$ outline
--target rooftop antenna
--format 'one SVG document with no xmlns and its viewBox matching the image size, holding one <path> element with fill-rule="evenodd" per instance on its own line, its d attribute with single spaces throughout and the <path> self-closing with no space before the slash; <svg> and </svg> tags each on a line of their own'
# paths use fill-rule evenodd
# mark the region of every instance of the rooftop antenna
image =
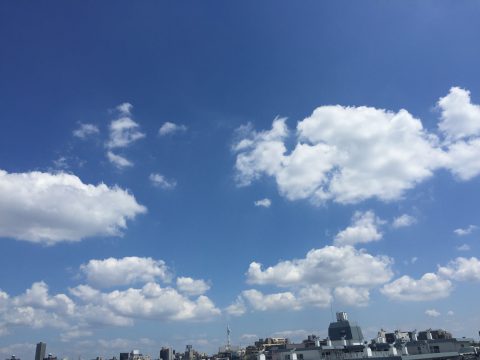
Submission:
<svg viewBox="0 0 480 360">
<path fill-rule="evenodd" d="M 230 335 L 231 331 L 228 324 L 227 325 L 227 350 L 230 350 Z"/>
</svg>

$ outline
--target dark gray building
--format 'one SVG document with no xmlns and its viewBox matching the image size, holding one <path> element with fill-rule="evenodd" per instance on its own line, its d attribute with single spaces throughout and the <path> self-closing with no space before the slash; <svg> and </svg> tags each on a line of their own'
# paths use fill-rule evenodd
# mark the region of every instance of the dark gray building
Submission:
<svg viewBox="0 0 480 360">
<path fill-rule="evenodd" d="M 356 323 L 348 321 L 347 314 L 344 312 L 338 312 L 336 315 L 337 321 L 330 323 L 328 330 L 328 336 L 331 341 L 346 340 L 350 340 L 356 343 L 363 343 L 364 337 L 361 328 Z"/>
<path fill-rule="evenodd" d="M 160 349 L 159 359 L 162 360 L 173 360 L 173 351 L 171 348 L 167 347 L 162 347 L 161 351 Z"/>
<path fill-rule="evenodd" d="M 36 344 L 36 347 L 35 360 L 44 360 L 46 351 L 46 343 L 40 342 Z"/>
</svg>

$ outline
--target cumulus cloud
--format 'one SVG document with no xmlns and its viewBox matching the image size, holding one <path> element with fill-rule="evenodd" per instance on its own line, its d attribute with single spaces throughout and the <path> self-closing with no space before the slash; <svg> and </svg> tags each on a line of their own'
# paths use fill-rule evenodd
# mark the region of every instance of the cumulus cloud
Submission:
<svg viewBox="0 0 480 360">
<path fill-rule="evenodd" d="M 201 295 L 208 291 L 210 287 L 204 280 L 200 279 L 194 279 L 190 277 L 178 277 L 176 281 L 177 289 L 181 292 L 187 295 L 192 296 Z"/>
<path fill-rule="evenodd" d="M 436 170 L 444 168 L 449 170 L 460 180 L 469 180 L 480 173 L 480 128 L 479 105 L 471 104 L 468 91 L 453 87 L 449 94 L 440 100 L 438 105 L 442 111 L 440 124 L 440 137 L 424 129 L 421 121 L 403 109 L 396 112 L 370 107 L 321 106 L 315 109 L 310 117 L 298 122 L 295 133 L 289 130 L 284 118 L 275 118 L 271 129 L 259 132 L 253 130 L 251 125 L 244 126 L 237 132 L 240 136 L 232 148 L 237 155 L 235 165 L 238 185 L 246 186 L 263 176 L 273 177 L 281 194 L 291 200 L 308 199 L 315 203 L 322 203 L 329 200 L 341 203 L 357 203 L 364 200 L 374 198 L 384 201 L 399 200 L 409 190 L 433 175 Z M 287 144 L 293 143 L 293 147 L 287 150 Z"/>
<path fill-rule="evenodd" d="M 64 173 L 45 173 L 41 172 L 11 173 L 0 170 L 0 236 L 10 238 L 51 245 L 63 241 L 78 241 L 87 237 L 100 236 L 121 236 L 123 230 L 127 228 L 127 220 L 133 220 L 138 214 L 146 213 L 146 208 L 138 203 L 133 195 L 117 186 L 109 187 L 105 184 L 93 185 L 83 183 L 77 176 Z"/>
<path fill-rule="evenodd" d="M 251 263 L 247 272 L 247 282 L 251 284 L 265 285 L 270 284 L 278 286 L 291 286 L 321 284 L 328 287 L 349 286 L 372 287 L 389 281 L 393 275 L 391 268 L 393 260 L 385 256 L 375 256 L 349 246 L 340 247 L 332 246 L 327 246 L 322 248 L 309 251 L 304 259 L 282 261 L 273 266 L 263 269 L 261 264 L 256 262 Z"/>
<path fill-rule="evenodd" d="M 367 306 L 369 302 L 369 298 L 370 294 L 369 290 L 366 288 L 362 288 L 347 286 L 343 287 L 337 287 L 334 291 L 335 299 L 341 303 L 350 306 Z"/>
<path fill-rule="evenodd" d="M 438 106 L 441 110 L 441 120 L 437 127 L 451 139 L 458 139 L 476 135 L 480 135 L 480 106 L 471 103 L 470 91 L 457 87 L 452 87 L 447 95 L 439 99 Z"/>
<path fill-rule="evenodd" d="M 226 310 L 228 314 L 239 316 L 244 314 L 250 308 L 255 311 L 261 311 L 285 309 L 299 310 L 308 307 L 328 307 L 333 298 L 332 291 L 338 301 L 344 304 L 354 306 L 366 306 L 369 300 L 369 289 L 379 286 L 389 281 L 393 275 L 392 268 L 393 260 L 385 256 L 374 256 L 351 246 L 326 246 L 326 247 L 309 251 L 305 258 L 281 261 L 272 266 L 265 268 L 258 262 L 251 263 L 246 274 L 248 283 L 254 285 L 271 285 L 282 288 L 288 288 L 288 291 L 266 294 L 256 289 L 244 290 Z"/>
<path fill-rule="evenodd" d="M 439 317 L 441 314 L 437 310 L 433 309 L 427 309 L 425 312 L 426 315 L 430 317 Z"/>
<path fill-rule="evenodd" d="M 337 234 L 334 240 L 334 244 L 338 246 L 347 245 L 353 245 L 359 243 L 366 243 L 379 240 L 382 238 L 382 234 L 378 229 L 384 222 L 373 213 L 373 211 L 362 212 L 358 211 L 353 216 L 351 225 Z"/>
<path fill-rule="evenodd" d="M 171 278 L 169 270 L 164 261 L 160 260 L 155 260 L 149 257 L 138 257 L 132 256 L 118 259 L 113 257 L 102 260 L 90 260 L 88 263 L 81 265 L 80 269 L 85 274 L 88 283 L 98 287 L 111 287 L 124 285 L 128 285 L 141 282 L 152 282 L 158 279 L 169 282 Z"/>
<path fill-rule="evenodd" d="M 452 290 L 452 282 L 434 273 L 425 273 L 420 279 L 416 280 L 409 276 L 405 275 L 394 281 L 383 286 L 380 291 L 386 296 L 392 300 L 405 301 L 428 301 L 448 297 Z"/>
<path fill-rule="evenodd" d="M 454 230 L 454 233 L 459 236 L 463 236 L 471 234 L 473 231 L 477 229 L 477 226 L 475 225 L 469 225 L 468 227 L 464 228 L 458 228 Z"/>
<path fill-rule="evenodd" d="M 163 175 L 156 173 L 151 173 L 149 177 L 150 180 L 153 185 L 162 189 L 167 190 L 171 190 L 175 188 L 177 184 L 175 180 L 170 180 L 166 179 Z"/>
<path fill-rule="evenodd" d="M 145 137 L 145 134 L 139 130 L 139 125 L 131 117 L 131 111 L 132 105 L 128 103 L 125 103 L 118 106 L 117 109 L 119 112 L 120 117 L 112 121 L 111 122 L 109 128 L 109 139 L 106 145 L 110 149 L 127 147 L 136 141 Z"/>
<path fill-rule="evenodd" d="M 91 298 L 88 294 L 95 290 L 85 284 L 81 289 L 73 288 L 72 293 L 81 299 L 88 301 L 92 304 L 97 306 L 101 309 L 106 309 L 121 317 L 134 319 L 138 318 L 164 320 L 178 321 L 187 320 L 209 320 L 218 316 L 221 312 L 208 297 L 202 295 L 195 299 L 191 299 L 181 294 L 176 290 L 169 287 L 163 288 L 157 283 L 151 282 L 146 284 L 141 288 L 129 288 L 125 290 L 116 290 L 109 292 L 97 292 L 95 297 Z"/>
<path fill-rule="evenodd" d="M 332 300 L 332 296 L 329 289 L 316 284 L 303 287 L 296 291 L 288 291 L 276 293 L 265 294 L 260 291 L 255 289 L 244 290 L 239 297 L 241 300 L 237 299 L 236 304 L 248 304 L 253 310 L 258 311 L 287 310 L 300 310 L 307 306 L 313 306 L 323 308 L 328 307 Z M 245 307 L 243 307 L 241 314 L 245 311 Z"/>
<path fill-rule="evenodd" d="M 162 287 L 154 282 L 146 283 L 142 288 L 133 288 L 103 292 L 88 285 L 80 285 L 70 289 L 71 298 L 65 294 L 50 294 L 47 284 L 43 282 L 36 282 L 22 294 L 15 296 L 11 296 L 0 290 L 0 327 L 4 334 L 17 327 L 43 328 L 48 327 L 62 329 L 61 337 L 62 341 L 69 341 L 76 338 L 90 336 L 92 332 L 98 325 L 120 326 L 132 326 L 137 319 L 147 319 L 165 321 L 208 321 L 218 316 L 221 312 L 208 297 L 202 295 L 195 298 L 187 297 L 171 287 Z"/>
<path fill-rule="evenodd" d="M 173 122 L 165 122 L 160 128 L 158 132 L 160 136 L 163 136 L 179 132 L 184 132 L 188 129 L 185 125 L 172 123 Z"/>
<path fill-rule="evenodd" d="M 258 133 L 253 130 L 237 143 L 234 149 L 237 153 L 236 169 L 239 185 L 247 185 L 264 174 L 275 178 L 281 194 L 291 200 L 302 199 L 310 199 L 315 202 L 323 202 L 330 199 L 342 203 L 354 203 L 373 197 L 383 200 L 391 200 L 400 198 L 404 192 L 432 175 L 434 169 L 439 165 L 442 153 L 436 147 L 437 139 L 425 132 L 420 121 L 404 110 L 395 113 L 380 109 L 364 107 L 323 106 L 316 109 L 312 115 L 297 124 L 297 144 L 288 155 L 285 141 L 290 134 L 284 119 L 277 119 L 273 122 L 272 129 Z"/>
<path fill-rule="evenodd" d="M 130 161 L 124 157 L 116 154 L 111 151 L 107 151 L 107 157 L 108 159 L 113 165 L 119 169 L 127 168 L 128 167 L 132 167 L 134 164 Z"/>
<path fill-rule="evenodd" d="M 438 272 L 441 275 L 448 278 L 459 281 L 480 281 L 480 260 L 475 257 L 467 258 L 459 257 L 454 260 L 450 262 L 445 266 L 439 267 Z"/>
<path fill-rule="evenodd" d="M 271 200 L 267 198 L 263 198 L 265 199 L 258 200 L 254 202 L 254 205 L 257 207 L 262 207 L 269 208 L 271 205 Z"/>
<path fill-rule="evenodd" d="M 0 291 L 0 327 L 7 330 L 12 327 L 25 326 L 36 328 L 52 327 L 55 328 L 65 329 L 69 326 L 66 318 L 73 316 L 76 309 L 74 302 L 65 294 L 59 294 L 52 296 L 49 294 L 48 287 L 43 281 L 32 284 L 31 288 L 26 290 L 26 292 L 18 296 L 11 297 L 7 293 Z"/>
<path fill-rule="evenodd" d="M 78 128 L 73 131 L 73 135 L 78 138 L 82 139 L 82 140 L 99 133 L 99 129 L 96 125 L 92 124 L 84 123 L 80 123 Z"/>
<path fill-rule="evenodd" d="M 295 296 L 292 292 L 285 292 L 270 294 L 264 294 L 260 291 L 253 289 L 242 291 L 242 296 L 249 304 L 253 309 L 258 311 L 277 310 L 285 309 L 288 310 L 300 310 L 301 308 Z"/>
<path fill-rule="evenodd" d="M 408 227 L 416 223 L 416 219 L 413 216 L 406 214 L 401 215 L 401 216 L 394 218 L 392 225 L 395 229 L 396 228 Z"/>
</svg>

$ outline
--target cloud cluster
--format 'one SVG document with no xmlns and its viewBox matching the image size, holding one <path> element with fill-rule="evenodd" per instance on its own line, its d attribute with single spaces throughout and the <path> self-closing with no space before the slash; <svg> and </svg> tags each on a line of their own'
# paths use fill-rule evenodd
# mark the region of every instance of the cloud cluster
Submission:
<svg viewBox="0 0 480 360">
<path fill-rule="evenodd" d="M 394 300 L 403 301 L 425 301 L 439 299 L 449 296 L 453 288 L 452 280 L 457 281 L 480 281 L 480 260 L 475 257 L 467 258 L 459 257 L 454 260 L 449 262 L 446 266 L 439 266 L 436 273 L 426 273 L 420 279 L 416 280 L 406 275 L 387 284 L 382 287 L 381 292 L 389 298 Z"/>
<path fill-rule="evenodd" d="M 308 306 L 327 307 L 334 297 L 341 303 L 348 305 L 365 306 L 369 300 L 369 290 L 389 281 L 393 275 L 392 268 L 393 260 L 385 256 L 376 256 L 369 254 L 362 250 L 358 250 L 351 246 L 326 246 L 326 247 L 309 251 L 303 259 L 281 261 L 272 266 L 265 268 L 259 263 L 255 262 L 251 263 L 247 272 L 247 283 L 254 285 L 271 285 L 281 288 L 286 288 L 290 290 L 269 294 L 265 294 L 255 289 L 244 290 L 239 296 L 226 310 L 230 315 L 241 315 L 247 311 L 248 307 L 258 311 L 272 310 L 285 308 L 300 309 Z"/>
<path fill-rule="evenodd" d="M 448 95 L 439 100 L 438 105 L 442 112 L 439 127 L 442 138 L 425 130 L 420 121 L 403 109 L 397 112 L 369 107 L 322 106 L 315 109 L 311 116 L 297 123 L 295 137 L 295 144 L 291 150 L 287 151 L 287 143 L 291 143 L 292 134 L 283 118 L 274 119 L 271 130 L 256 132 L 251 126 L 244 126 L 239 131 L 239 138 L 233 148 L 237 155 L 235 167 L 239 186 L 247 186 L 264 175 L 274 177 L 281 194 L 291 200 L 308 199 L 315 203 L 321 203 L 330 200 L 340 203 L 355 203 L 372 198 L 388 201 L 401 198 L 407 190 L 414 188 L 417 184 L 432 176 L 435 170 L 445 167 L 462 180 L 468 180 L 480 173 L 480 161 L 478 155 L 480 148 L 480 113 L 478 105 L 471 104 L 468 91 L 458 88 L 452 88 Z"/>
<path fill-rule="evenodd" d="M 38 328 L 51 327 L 61 329 L 63 342 L 90 335 L 96 326 L 130 326 L 138 319 L 149 319 L 165 321 L 206 321 L 217 317 L 221 312 L 207 296 L 203 295 L 210 287 L 204 280 L 185 277 L 177 277 L 177 288 L 160 285 L 157 281 L 170 282 L 171 273 L 163 261 L 149 258 L 127 257 L 120 259 L 91 260 L 80 267 L 80 271 L 85 274 L 87 283 L 70 288 L 68 294 L 50 294 L 47 284 L 43 282 L 36 282 L 22 294 L 13 297 L 0 290 L 0 332 L 6 334 L 13 328 L 21 326 Z M 129 285 L 142 282 L 140 287 L 119 288 L 102 292 L 101 287 L 115 287 Z"/>
<path fill-rule="evenodd" d="M 0 236 L 51 245 L 63 241 L 78 241 L 84 238 L 96 236 L 119 236 L 127 226 L 127 220 L 132 220 L 138 215 L 146 212 L 146 208 L 138 203 L 133 195 L 127 191 L 115 186 L 111 188 L 104 184 L 94 185 L 83 183 L 77 176 L 64 173 L 47 173 L 41 172 L 9 173 L 0 169 Z"/>
<path fill-rule="evenodd" d="M 247 283 L 258 285 L 273 285 L 281 287 L 312 284 L 321 284 L 328 287 L 345 286 L 364 286 L 369 287 L 387 282 L 393 275 L 391 268 L 393 260 L 385 256 L 375 256 L 349 246 L 338 247 L 334 246 L 327 246 L 322 248 L 309 251 L 304 259 L 282 261 L 273 266 L 263 269 L 261 264 L 256 262 L 251 263 L 247 272 Z M 377 274 L 373 278 L 372 274 Z"/>
</svg>

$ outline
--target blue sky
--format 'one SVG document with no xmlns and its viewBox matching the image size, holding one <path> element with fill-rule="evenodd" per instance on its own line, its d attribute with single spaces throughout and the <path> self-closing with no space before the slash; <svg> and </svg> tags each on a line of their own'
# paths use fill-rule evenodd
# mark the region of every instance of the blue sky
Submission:
<svg viewBox="0 0 480 360">
<path fill-rule="evenodd" d="M 458 336 L 476 336 L 479 317 L 472 311 L 479 295 L 480 263 L 478 259 L 480 155 L 479 4 L 465 1 L 343 1 L 294 3 L 285 1 L 199 2 L 43 2 L 0 2 L 0 263 L 0 355 L 33 356 L 35 342 L 46 341 L 50 352 L 71 357 L 110 356 L 136 347 L 157 357 L 160 346 L 172 345 L 181 351 L 188 342 L 201 351 L 213 352 L 225 341 L 225 324 L 229 323 L 235 344 L 248 344 L 258 337 L 277 335 L 300 339 L 311 332 L 324 336 L 333 309 L 348 311 L 370 337 L 379 329 L 445 327 Z"/>
</svg>

